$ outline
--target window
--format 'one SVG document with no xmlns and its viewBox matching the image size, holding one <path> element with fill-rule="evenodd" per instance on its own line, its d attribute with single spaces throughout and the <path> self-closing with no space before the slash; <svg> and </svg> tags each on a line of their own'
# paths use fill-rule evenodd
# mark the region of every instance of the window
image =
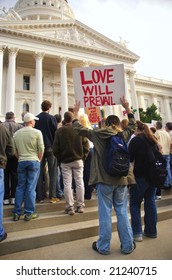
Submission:
<svg viewBox="0 0 172 280">
<path fill-rule="evenodd" d="M 29 112 L 29 104 L 26 102 L 24 102 L 23 105 L 23 113 Z"/>
<path fill-rule="evenodd" d="M 25 76 L 24 74 L 23 79 L 23 90 L 25 90 L 29 91 L 30 89 L 30 76 Z"/>
</svg>

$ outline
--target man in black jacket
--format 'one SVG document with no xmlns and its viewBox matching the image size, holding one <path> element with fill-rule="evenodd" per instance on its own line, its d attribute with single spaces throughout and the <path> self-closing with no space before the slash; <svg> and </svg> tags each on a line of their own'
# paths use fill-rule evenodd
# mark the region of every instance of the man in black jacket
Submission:
<svg viewBox="0 0 172 280">
<path fill-rule="evenodd" d="M 44 100 L 41 105 L 42 112 L 37 116 L 40 119 L 36 121 L 35 128 L 41 130 L 43 136 L 45 149 L 43 158 L 41 162 L 40 176 L 39 177 L 37 188 L 37 201 L 42 203 L 45 197 L 45 190 L 43 189 L 45 176 L 45 168 L 46 160 L 48 164 L 49 186 L 49 198 L 51 203 L 55 203 L 59 201 L 60 201 L 56 196 L 56 191 L 57 169 L 57 162 L 56 158 L 53 153 L 52 146 L 54 140 L 55 132 L 57 128 L 57 123 L 56 119 L 53 115 L 49 114 L 52 104 L 49 100 Z"/>
</svg>

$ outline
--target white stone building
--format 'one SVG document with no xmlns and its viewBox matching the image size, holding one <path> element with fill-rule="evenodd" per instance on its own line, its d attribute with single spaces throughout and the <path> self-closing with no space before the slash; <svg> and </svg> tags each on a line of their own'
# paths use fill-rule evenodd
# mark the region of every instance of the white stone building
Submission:
<svg viewBox="0 0 172 280">
<path fill-rule="evenodd" d="M 162 117 L 164 121 L 172 121 L 172 82 L 152 78 L 139 75 L 135 72 L 134 65 L 138 60 L 139 56 L 127 49 L 125 42 L 115 42 L 75 19 L 74 13 L 66 0 L 18 0 L 14 8 L 7 12 L 2 10 L 0 17 L 0 117 L 2 121 L 6 112 L 11 111 L 15 112 L 17 119 L 21 121 L 21 113 L 24 111 L 29 111 L 37 115 L 41 110 L 40 105 L 42 100 L 49 99 L 53 104 L 51 114 L 63 113 L 74 106 L 74 91 L 72 75 L 72 69 L 76 67 L 81 67 L 97 65 L 124 64 L 125 69 L 126 87 L 129 101 L 133 108 L 137 109 L 136 118 L 139 118 L 138 108 L 143 108 L 144 110 L 153 103 L 158 107 L 158 112 Z M 106 114 L 114 113 L 122 117 L 122 111 L 121 106 L 114 106 L 112 107 L 106 107 Z"/>
</svg>

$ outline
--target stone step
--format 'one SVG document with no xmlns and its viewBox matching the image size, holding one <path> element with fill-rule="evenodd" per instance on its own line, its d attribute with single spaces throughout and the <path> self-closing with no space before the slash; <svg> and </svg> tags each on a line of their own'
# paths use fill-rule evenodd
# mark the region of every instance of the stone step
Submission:
<svg viewBox="0 0 172 280">
<path fill-rule="evenodd" d="M 0 255 L 3 255 L 46 246 L 61 243 L 73 241 L 98 235 L 98 216 L 97 197 L 95 193 L 93 198 L 85 202 L 86 205 L 84 214 L 76 214 L 72 216 L 67 215 L 64 213 L 65 205 L 65 201 L 63 200 L 55 204 L 50 204 L 47 199 L 46 203 L 36 205 L 37 211 L 40 215 L 38 219 L 32 220 L 26 223 L 21 216 L 21 221 L 15 222 L 12 219 L 12 214 L 13 206 L 4 206 L 4 217 L 3 224 L 5 229 L 8 234 L 8 238 L 0 244 Z M 156 201 L 158 212 L 158 222 L 172 218 L 172 191 L 163 193 L 162 200 Z M 116 231 L 116 218 L 114 210 L 112 215 L 113 225 L 113 231 Z M 143 217 L 143 210 L 142 212 L 142 219 Z"/>
<path fill-rule="evenodd" d="M 47 226 L 39 228 L 36 227 L 36 223 L 39 219 L 28 222 L 20 221 L 15 223 L 27 225 L 28 224 L 30 229 L 8 232 L 8 238 L 0 244 L 0 256 L 4 255 L 31 249 L 34 249 L 55 244 L 63 243 L 90 237 L 97 236 L 98 234 L 98 219 L 90 219 L 86 221 L 83 221 L 84 217 L 87 213 L 82 214 L 77 214 L 71 218 L 69 223 L 65 224 L 61 224 L 53 226 Z M 158 221 L 168 220 L 172 218 L 172 209 L 171 205 L 165 206 L 158 206 Z M 112 218 L 113 227 L 113 231 L 117 230 L 116 218 L 115 214 Z M 76 222 L 71 221 L 78 215 L 80 221 Z M 32 226 L 35 222 L 35 227 Z M 143 217 L 143 210 L 142 212 L 142 219 Z"/>
<path fill-rule="evenodd" d="M 63 200 L 59 201 L 61 202 L 53 203 L 49 203 L 47 198 L 44 203 L 37 203 L 36 206 L 36 210 L 38 213 L 42 213 L 47 212 L 45 213 L 59 211 L 64 211 L 65 207 L 65 201 Z M 10 205 L 5 205 L 4 208 L 4 218 L 7 217 L 11 217 L 14 206 Z M 92 207 L 97 205 L 97 197 L 95 194 L 91 200 L 86 200 L 85 203 L 86 208 L 88 207 Z"/>
<path fill-rule="evenodd" d="M 61 202 L 55 203 L 53 204 L 48 202 L 48 200 L 45 201 L 47 202 L 40 204 L 36 204 L 36 210 L 39 214 L 42 213 L 46 213 L 58 211 L 64 211 L 65 207 L 65 201 L 63 200 L 59 201 Z M 166 195 L 166 193 L 163 195 L 161 200 L 157 200 L 156 202 L 157 206 L 164 205 L 168 205 L 172 204 L 171 202 L 172 198 L 172 191 L 168 191 Z M 94 194 L 93 198 L 90 200 L 86 200 L 85 203 L 85 208 L 98 206 L 97 205 L 97 196 Z M 4 218 L 7 217 L 12 217 L 12 213 L 14 206 L 10 205 L 6 205 L 5 207 L 4 205 Z"/>
<path fill-rule="evenodd" d="M 4 229 L 5 227 L 6 232 L 24 231 L 24 230 L 40 228 L 56 226 L 57 225 L 61 225 L 80 222 L 85 221 L 96 219 L 98 218 L 98 213 L 96 205 L 95 207 L 89 207 L 85 208 L 85 210 L 84 214 L 82 214 L 76 213 L 75 215 L 71 216 L 64 213 L 64 208 L 63 211 L 61 210 L 53 212 L 43 212 L 39 213 L 39 218 L 28 222 L 24 221 L 24 216 L 21 216 L 19 221 L 15 222 L 12 220 L 12 216 L 4 218 L 3 223 Z"/>
<path fill-rule="evenodd" d="M 18 222 L 14 222 L 12 219 L 12 211 L 13 207 L 11 206 L 9 207 L 10 211 L 7 216 L 7 212 L 6 211 L 6 216 L 3 221 L 4 229 L 5 227 L 6 232 L 20 231 L 22 230 L 33 229 L 38 228 L 49 227 L 57 225 L 67 224 L 73 222 L 77 222 L 90 220 L 97 219 L 98 217 L 97 198 L 95 198 L 91 201 L 86 202 L 85 212 L 84 215 L 74 214 L 76 215 L 70 216 L 65 214 L 64 212 L 65 206 L 65 201 L 57 203 L 59 204 L 53 205 L 55 204 L 51 205 L 49 203 L 45 203 L 42 205 L 38 205 L 37 210 L 39 214 L 39 219 L 32 220 L 32 224 L 24 221 L 24 216 L 21 216 L 20 220 Z M 162 200 L 157 201 L 157 207 L 160 207 L 166 205 L 172 205 L 172 196 L 167 196 Z M 115 214 L 113 210 L 113 215 Z M 47 210 L 48 207 L 48 212 Z"/>
</svg>

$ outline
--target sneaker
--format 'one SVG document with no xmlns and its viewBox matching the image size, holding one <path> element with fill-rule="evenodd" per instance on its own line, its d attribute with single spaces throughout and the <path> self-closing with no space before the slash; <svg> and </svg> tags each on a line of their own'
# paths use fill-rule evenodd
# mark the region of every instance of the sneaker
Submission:
<svg viewBox="0 0 172 280">
<path fill-rule="evenodd" d="M 132 253 L 135 249 L 136 248 L 136 244 L 133 240 L 133 246 L 131 250 L 126 252 L 121 250 L 121 253 L 125 255 Z"/>
<path fill-rule="evenodd" d="M 109 252 L 103 253 L 98 250 L 97 246 L 97 242 L 96 241 L 92 243 L 92 249 L 102 255 L 108 255 L 111 253 Z"/>
<path fill-rule="evenodd" d="M 1 242 L 7 238 L 7 233 L 5 231 L 4 236 L 0 239 L 0 243 Z"/>
<path fill-rule="evenodd" d="M 13 221 L 17 221 L 20 220 L 20 215 L 16 213 L 13 213 Z"/>
<path fill-rule="evenodd" d="M 74 215 L 75 213 L 73 208 L 66 208 L 65 211 L 66 214 L 70 215 Z"/>
<path fill-rule="evenodd" d="M 56 203 L 60 201 L 60 199 L 58 198 L 53 197 L 48 201 L 51 203 Z"/>
<path fill-rule="evenodd" d="M 143 241 L 143 237 L 141 236 L 134 236 L 134 241 L 138 242 L 142 242 Z"/>
<path fill-rule="evenodd" d="M 5 199 L 3 202 L 3 205 L 9 205 L 10 204 L 10 200 L 9 199 Z"/>
<path fill-rule="evenodd" d="M 150 238 L 157 238 L 157 234 L 148 234 L 144 232 L 143 235 Z"/>
<path fill-rule="evenodd" d="M 156 200 L 161 200 L 161 196 L 156 196 Z"/>
<path fill-rule="evenodd" d="M 78 206 L 76 210 L 74 211 L 77 213 L 84 213 L 84 209 L 83 206 Z"/>
<path fill-rule="evenodd" d="M 31 219 L 35 219 L 39 217 L 39 214 L 35 213 L 31 213 L 33 214 L 25 214 L 24 219 L 26 221 L 30 221 Z"/>
<path fill-rule="evenodd" d="M 15 205 L 15 198 L 11 198 L 11 205 Z"/>
</svg>

